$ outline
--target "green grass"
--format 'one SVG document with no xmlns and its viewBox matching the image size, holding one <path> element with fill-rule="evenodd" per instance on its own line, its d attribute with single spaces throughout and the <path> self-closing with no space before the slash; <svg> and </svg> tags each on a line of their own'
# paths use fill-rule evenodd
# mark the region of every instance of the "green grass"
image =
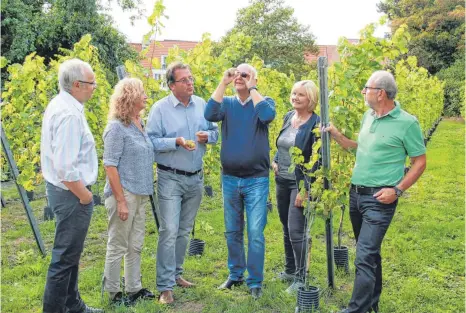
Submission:
<svg viewBox="0 0 466 313">
<path fill-rule="evenodd" d="M 381 301 L 381 312 L 418 313 L 464 312 L 465 273 L 464 212 L 465 194 L 464 121 L 442 121 L 428 146 L 428 166 L 422 178 L 406 194 L 401 201 L 383 245 L 382 253 L 384 261 L 384 289 Z M 155 301 L 140 303 L 134 307 L 114 309 L 106 307 L 106 312 L 294 312 L 296 298 L 283 292 L 288 286 L 274 278 L 283 268 L 283 253 L 282 230 L 276 209 L 269 215 L 266 231 L 266 254 L 264 295 L 259 301 L 253 301 L 244 286 L 230 291 L 220 291 L 215 288 L 227 278 L 226 258 L 227 251 L 223 233 L 224 227 L 220 186 L 217 182 L 214 198 L 204 198 L 198 218 L 196 237 L 206 241 L 206 251 L 202 257 L 186 257 L 184 276 L 199 286 L 190 290 L 175 289 L 176 303 L 170 306 L 161 306 Z M 50 255 L 45 258 L 40 257 L 25 214 L 13 184 L 3 184 L 2 193 L 8 202 L 7 207 L 2 210 L 2 238 L 1 311 L 18 313 L 41 312 L 41 302 Z M 94 213 L 81 262 L 80 289 L 83 298 L 90 306 L 101 307 L 106 306 L 100 295 L 100 284 L 104 263 L 106 244 L 106 213 L 104 207 L 97 206 Z M 313 238 L 311 269 L 311 283 L 324 290 L 320 305 L 323 313 L 336 311 L 347 303 L 351 295 L 354 274 L 346 275 L 341 271 L 336 271 L 336 287 L 334 291 L 326 288 L 326 263 L 323 216 L 318 216 L 312 230 Z M 155 262 L 157 234 L 149 206 L 147 212 L 146 234 L 142 265 L 143 285 L 155 291 Z M 45 203 L 42 185 L 39 190 L 40 199 L 32 202 L 46 248 L 50 252 L 53 240 L 54 222 L 41 220 Z M 353 273 L 354 239 L 346 212 L 343 243 L 350 247 L 350 266 Z M 213 227 L 213 233 L 208 233 L 201 227 L 201 220 Z M 335 212 L 334 223 L 336 232 L 339 212 Z"/>
</svg>

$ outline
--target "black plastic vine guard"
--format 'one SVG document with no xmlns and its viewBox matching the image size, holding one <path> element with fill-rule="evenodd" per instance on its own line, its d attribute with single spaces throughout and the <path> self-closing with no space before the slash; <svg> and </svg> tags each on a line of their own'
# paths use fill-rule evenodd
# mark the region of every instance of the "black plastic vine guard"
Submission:
<svg viewBox="0 0 466 313">
<path fill-rule="evenodd" d="M 188 252 L 189 255 L 192 256 L 202 255 L 204 251 L 205 245 L 205 241 L 198 239 L 192 238 L 190 241 Z"/>
<path fill-rule="evenodd" d="M 312 312 L 318 312 L 319 308 L 319 304 L 320 290 L 317 286 L 309 286 L 308 288 L 304 287 L 300 287 L 298 290 L 297 299 L 297 306 L 295 311 L 296 313 L 307 312 L 305 313 Z"/>
<path fill-rule="evenodd" d="M 334 247 L 334 257 L 335 263 L 337 268 L 343 269 L 346 273 L 349 273 L 349 259 L 348 248 L 345 246 L 341 246 L 340 248 L 336 247 Z"/>
<path fill-rule="evenodd" d="M 206 196 L 211 197 L 213 197 L 213 190 L 212 186 L 207 185 L 203 187 L 205 188 L 204 189 Z"/>
</svg>

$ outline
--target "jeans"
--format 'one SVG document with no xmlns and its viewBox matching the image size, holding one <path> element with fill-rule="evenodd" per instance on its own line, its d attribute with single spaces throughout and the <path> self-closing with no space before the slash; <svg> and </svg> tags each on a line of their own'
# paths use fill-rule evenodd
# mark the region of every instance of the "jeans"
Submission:
<svg viewBox="0 0 466 313">
<path fill-rule="evenodd" d="M 225 235 L 228 249 L 228 266 L 230 274 L 229 278 L 236 281 L 242 280 L 245 270 L 248 269 L 248 277 L 246 281 L 249 288 L 262 287 L 263 275 L 265 247 L 264 229 L 267 222 L 267 209 L 266 204 L 269 191 L 269 177 L 263 177 L 242 178 L 226 175 L 222 175 L 223 196 L 224 204 Z M 246 265 L 244 246 L 244 212 L 246 212 L 247 222 L 248 246 L 248 256 Z"/>
<path fill-rule="evenodd" d="M 382 267 L 380 251 L 382 242 L 388 228 L 394 215 L 398 200 L 390 204 L 384 204 L 380 202 L 372 195 L 359 194 L 352 190 L 350 192 L 350 217 L 356 241 L 357 241 L 355 265 L 356 272 L 352 296 L 348 308 L 348 313 L 364 313 L 377 308 L 382 289 Z"/>
<path fill-rule="evenodd" d="M 192 176 L 186 176 L 159 169 L 157 171 L 158 215 L 160 224 L 157 254 L 157 290 L 161 292 L 173 289 L 176 283 L 176 279 L 182 275 L 183 271 L 183 265 L 190 234 L 194 225 L 194 221 L 202 199 L 203 191 L 203 172 Z"/>
<path fill-rule="evenodd" d="M 284 239 L 285 261 L 285 272 L 288 274 L 296 275 L 298 281 L 304 281 L 306 266 L 306 240 L 309 240 L 309 234 L 306 234 L 306 219 L 303 208 L 299 208 L 294 205 L 298 191 L 296 181 L 283 178 L 279 176 L 276 176 L 276 197 L 279 216 L 283 227 Z"/>
<path fill-rule="evenodd" d="M 85 238 L 87 234 L 93 211 L 93 202 L 87 205 L 82 205 L 77 197 L 71 192 L 47 183 L 46 190 L 49 205 L 53 212 L 56 218 L 56 228 L 51 260 L 47 274 L 45 290 L 43 300 L 43 313 L 76 313 L 85 311 L 85 305 L 79 294 L 78 287 L 78 274 L 80 257 L 83 250 Z"/>
<path fill-rule="evenodd" d="M 117 293 L 120 289 L 120 280 L 121 262 L 124 256 L 125 291 L 128 293 L 134 293 L 142 289 L 141 278 L 141 253 L 144 241 L 145 227 L 145 207 L 148 199 L 148 195 L 136 195 L 123 188 L 123 191 L 129 213 L 127 220 L 122 221 L 118 215 L 117 202 L 113 194 L 105 200 L 105 205 L 108 215 L 108 238 L 104 274 L 105 279 L 104 284 L 104 289 L 111 293 Z"/>
</svg>

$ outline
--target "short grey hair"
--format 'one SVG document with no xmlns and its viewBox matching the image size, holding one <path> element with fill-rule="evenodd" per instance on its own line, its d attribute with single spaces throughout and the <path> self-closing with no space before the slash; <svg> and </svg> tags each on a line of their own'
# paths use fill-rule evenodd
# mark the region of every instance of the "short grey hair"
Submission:
<svg viewBox="0 0 466 313">
<path fill-rule="evenodd" d="M 395 97 L 397 93 L 397 87 L 395 79 L 393 75 L 389 72 L 380 70 L 375 72 L 371 75 L 371 79 L 377 88 L 381 88 L 382 89 L 386 92 L 388 99 L 393 100 Z"/>
<path fill-rule="evenodd" d="M 93 73 L 92 67 L 88 63 L 76 58 L 74 58 L 63 62 L 59 67 L 58 76 L 59 86 L 60 90 L 70 93 L 72 88 L 73 82 L 80 80 L 84 80 L 85 76 L 85 71 L 86 69 L 92 73 Z"/>
</svg>

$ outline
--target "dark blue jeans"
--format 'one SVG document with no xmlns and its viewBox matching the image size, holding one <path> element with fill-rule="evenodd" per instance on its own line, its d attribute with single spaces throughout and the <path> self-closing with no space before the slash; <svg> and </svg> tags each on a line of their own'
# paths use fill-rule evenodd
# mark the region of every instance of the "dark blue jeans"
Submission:
<svg viewBox="0 0 466 313">
<path fill-rule="evenodd" d="M 263 279 L 264 258 L 265 250 L 265 239 L 263 234 L 267 220 L 267 209 L 266 204 L 269 191 L 269 177 L 264 177 L 242 178 L 226 175 L 222 175 L 224 206 L 225 234 L 228 250 L 228 266 L 230 274 L 229 278 L 236 281 L 241 280 L 247 268 L 249 276 L 246 281 L 249 288 L 261 287 Z M 248 256 L 246 265 L 244 246 L 244 212 L 246 212 L 247 222 L 248 244 Z"/>
<path fill-rule="evenodd" d="M 378 304 L 382 289 L 382 267 L 380 251 L 382 242 L 388 228 L 394 215 L 398 200 L 390 204 L 384 204 L 380 202 L 372 195 L 359 194 L 352 190 L 350 192 L 350 217 L 355 237 L 357 243 L 355 265 L 356 271 L 353 292 L 348 308 L 348 313 L 365 313 L 378 308 Z"/>
<path fill-rule="evenodd" d="M 43 301 L 43 313 L 79 313 L 85 311 L 85 305 L 79 294 L 78 287 L 78 274 L 80 257 L 83 250 L 84 242 L 87 234 L 93 211 L 93 202 L 87 205 L 80 204 L 79 199 L 71 192 L 47 183 L 46 189 L 49 205 L 53 212 L 56 218 L 56 227 L 51 262 L 48 270 Z"/>
</svg>

